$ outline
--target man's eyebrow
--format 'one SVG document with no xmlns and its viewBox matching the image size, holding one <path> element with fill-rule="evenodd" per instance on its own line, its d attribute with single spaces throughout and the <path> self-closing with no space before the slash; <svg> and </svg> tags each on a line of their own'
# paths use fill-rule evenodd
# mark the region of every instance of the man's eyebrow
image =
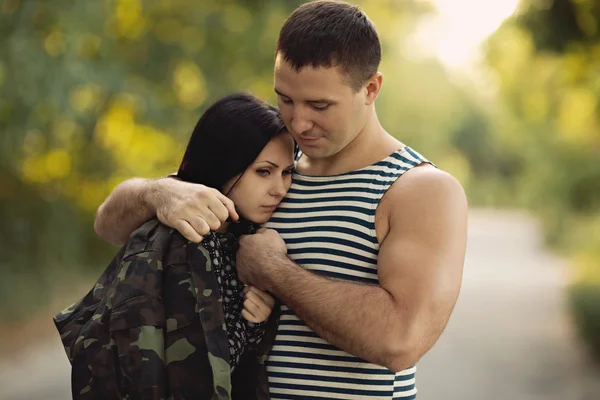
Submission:
<svg viewBox="0 0 600 400">
<path fill-rule="evenodd" d="M 326 99 L 322 98 L 324 99 L 308 100 L 307 101 L 308 103 L 312 103 L 323 104 L 323 103 L 328 104 L 336 104 L 337 102 L 333 100 L 329 99 Z"/>
<path fill-rule="evenodd" d="M 284 97 L 288 97 L 288 96 L 282 93 L 282 92 L 275 88 L 274 90 L 276 93 L 277 94 Z"/>
<path fill-rule="evenodd" d="M 337 102 L 333 100 L 324 98 L 320 98 L 322 99 L 308 100 L 305 101 L 308 103 L 315 103 L 320 104 L 324 103 L 329 104 L 337 104 Z M 283 97 L 289 98 L 291 98 L 277 89 L 274 89 L 275 93 Z"/>
</svg>

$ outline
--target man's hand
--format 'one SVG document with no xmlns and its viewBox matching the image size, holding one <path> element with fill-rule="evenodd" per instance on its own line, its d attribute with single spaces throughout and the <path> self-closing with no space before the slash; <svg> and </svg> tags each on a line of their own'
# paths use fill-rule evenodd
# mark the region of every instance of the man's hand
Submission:
<svg viewBox="0 0 600 400">
<path fill-rule="evenodd" d="M 239 247 L 236 258 L 236 264 L 240 280 L 246 284 L 258 287 L 262 289 L 266 289 L 269 275 L 275 272 L 276 266 L 272 269 L 264 268 L 264 260 L 269 258 L 280 257 L 286 258 L 287 248 L 284 241 L 276 231 L 262 228 L 252 235 L 245 235 L 240 238 L 239 243 Z M 277 263 L 268 263 L 272 265 Z"/>
<path fill-rule="evenodd" d="M 166 225 L 178 230 L 181 234 L 189 240 L 198 244 L 210 230 L 216 230 L 230 217 L 235 221 L 239 219 L 233 202 L 216 189 L 199 184 L 190 183 L 171 178 L 157 180 L 154 190 L 148 192 L 148 201 L 155 210 L 159 220 Z"/>
<path fill-rule="evenodd" d="M 233 220 L 239 219 L 232 201 L 216 190 L 203 185 L 183 182 L 172 177 L 157 179 L 146 179 L 134 178 L 119 184 L 99 208 L 96 217 L 94 225 L 96 233 L 107 241 L 120 245 L 124 244 L 132 233 L 147 221 L 157 215 L 160 221 L 169 226 L 178 230 L 188 239 L 194 242 L 200 242 L 209 229 L 218 229 L 222 223 L 229 217 Z"/>
<path fill-rule="evenodd" d="M 248 286 L 244 288 L 244 299 L 242 315 L 248 322 L 259 323 L 266 321 L 271 313 L 275 303 L 274 298 L 268 293 L 252 286 Z"/>
</svg>

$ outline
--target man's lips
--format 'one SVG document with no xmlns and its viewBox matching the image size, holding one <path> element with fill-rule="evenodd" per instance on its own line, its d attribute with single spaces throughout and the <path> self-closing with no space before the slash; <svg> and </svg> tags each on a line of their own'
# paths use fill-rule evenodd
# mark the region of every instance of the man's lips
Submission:
<svg viewBox="0 0 600 400">
<path fill-rule="evenodd" d="M 320 139 L 320 137 L 316 137 L 310 136 L 302 137 L 301 135 L 300 139 L 303 140 L 308 141 L 312 141 Z"/>
<path fill-rule="evenodd" d="M 304 143 L 308 145 L 313 145 L 317 143 L 322 138 L 320 137 L 301 137 L 299 138 L 300 142 Z"/>
</svg>

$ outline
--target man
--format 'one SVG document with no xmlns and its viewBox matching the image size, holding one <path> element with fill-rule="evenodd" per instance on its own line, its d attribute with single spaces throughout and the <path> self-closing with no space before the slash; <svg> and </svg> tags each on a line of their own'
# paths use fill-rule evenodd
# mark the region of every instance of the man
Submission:
<svg viewBox="0 0 600 400">
<path fill-rule="evenodd" d="M 459 294 L 466 243 L 467 202 L 462 187 L 453 177 L 429 164 L 423 157 L 391 136 L 379 123 L 374 104 L 382 85 L 382 76 L 378 71 L 382 49 L 374 26 L 361 10 L 343 2 L 317 1 L 300 6 L 287 20 L 281 30 L 277 46 L 274 84 L 282 117 L 301 150 L 290 192 L 266 227 L 271 228 L 241 239 L 237 265 L 241 280 L 275 294 L 284 304 L 277 340 L 268 360 L 269 385 L 272 399 L 416 399 L 415 363 L 433 346 L 446 325 Z M 95 226 L 99 235 L 114 242 L 123 242 L 134 229 L 155 214 L 166 224 L 179 230 L 193 242 L 228 218 L 239 218 L 231 201 L 213 189 L 165 178 L 157 180 L 132 179 L 120 185 L 99 209 Z"/>
</svg>

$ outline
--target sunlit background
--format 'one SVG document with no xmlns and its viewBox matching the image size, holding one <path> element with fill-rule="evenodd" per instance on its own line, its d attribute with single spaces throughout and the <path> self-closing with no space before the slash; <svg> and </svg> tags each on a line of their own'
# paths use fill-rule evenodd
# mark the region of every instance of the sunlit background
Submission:
<svg viewBox="0 0 600 400">
<path fill-rule="evenodd" d="M 472 70 L 482 59 L 481 44 L 501 25 L 504 20 L 512 15 L 516 10 L 519 0 L 492 1 L 462 0 L 423 0 L 424 3 L 431 4 L 435 9 L 431 14 L 421 19 L 411 38 L 413 46 L 410 50 L 409 56 L 428 57 L 436 57 L 446 67 L 456 72 L 464 72 Z"/>
<path fill-rule="evenodd" d="M 463 291 L 447 330 L 434 348 L 420 363 L 417 384 L 422 399 L 600 399 L 600 107 L 600 3 L 592 0 L 356 0 L 375 23 L 382 38 L 384 86 L 377 104 L 378 114 L 388 131 L 458 178 L 467 191 L 472 211 Z M 158 177 L 176 170 L 193 125 L 209 103 L 230 91 L 246 90 L 273 103 L 272 64 L 277 33 L 286 17 L 301 1 L 205 0 L 0 0 L 0 322 L 0 398 L 11 400 L 68 398 L 68 364 L 50 317 L 85 293 L 117 250 L 94 236 L 93 213 L 116 184 L 132 176 Z"/>
</svg>

